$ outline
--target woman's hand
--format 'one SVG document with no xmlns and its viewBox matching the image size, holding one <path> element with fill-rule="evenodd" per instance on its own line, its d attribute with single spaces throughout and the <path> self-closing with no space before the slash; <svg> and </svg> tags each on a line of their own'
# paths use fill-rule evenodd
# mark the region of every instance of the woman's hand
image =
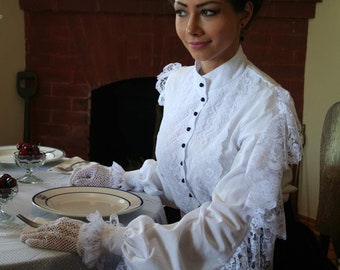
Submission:
<svg viewBox="0 0 340 270">
<path fill-rule="evenodd" d="M 68 252 L 77 252 L 77 244 L 80 227 L 85 223 L 81 221 L 72 219 L 70 218 L 64 217 L 58 219 L 54 221 L 49 222 L 33 230 L 27 231 L 22 232 L 21 237 L 21 241 L 30 246 L 34 248 L 50 249 Z"/>
<path fill-rule="evenodd" d="M 104 166 L 99 164 L 94 164 L 84 167 L 80 167 L 75 169 L 70 177 L 71 185 L 76 186 L 85 186 L 104 187 L 108 187 L 117 188 L 125 190 L 128 190 L 129 188 L 124 177 L 125 170 L 117 163 L 113 162 L 111 167 Z"/>
<path fill-rule="evenodd" d="M 75 168 L 70 177 L 71 185 L 76 186 L 85 186 L 106 187 L 110 187 L 111 185 L 110 181 L 111 169 L 108 167 L 98 164 L 93 164 L 88 166 Z"/>
</svg>

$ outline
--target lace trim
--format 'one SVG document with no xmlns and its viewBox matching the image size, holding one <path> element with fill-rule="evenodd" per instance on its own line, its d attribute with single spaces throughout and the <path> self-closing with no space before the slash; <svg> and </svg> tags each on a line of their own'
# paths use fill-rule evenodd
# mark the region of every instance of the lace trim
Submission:
<svg viewBox="0 0 340 270">
<path fill-rule="evenodd" d="M 96 266 L 97 269 L 102 269 L 104 264 L 104 257 L 101 252 L 102 242 L 102 235 L 105 227 L 111 224 L 114 226 L 120 226 L 119 221 L 117 215 L 110 215 L 110 222 L 105 222 L 102 217 L 98 211 L 94 213 L 90 214 L 87 218 L 90 223 L 86 223 L 82 225 L 79 231 L 79 235 L 77 245 L 77 252 L 82 258 L 83 263 L 90 268 Z"/>
<path fill-rule="evenodd" d="M 124 176 L 125 172 L 125 171 L 118 163 L 114 162 L 113 161 L 111 168 L 110 182 L 112 187 L 121 189 L 122 190 L 126 191 L 131 190 L 131 188 L 126 180 Z"/>
<path fill-rule="evenodd" d="M 281 118 L 281 128 L 283 132 L 286 136 L 288 143 L 288 149 L 284 152 L 288 154 L 285 160 L 290 164 L 296 164 L 302 159 L 303 147 L 303 140 L 304 142 L 302 126 L 299 121 L 296 121 L 297 117 L 294 110 L 289 110 L 286 104 L 289 104 L 289 107 L 294 108 L 293 100 L 290 97 L 288 92 L 280 91 L 278 88 L 277 90 L 279 102 L 278 104 Z M 288 130 L 285 130 L 287 126 Z"/>
<path fill-rule="evenodd" d="M 247 236 L 243 242 L 237 249 L 233 256 L 227 264 L 223 266 L 220 270 L 248 270 L 253 269 L 260 270 L 271 269 L 273 262 L 273 254 L 274 246 L 277 235 L 272 230 L 271 225 L 272 221 L 275 217 L 283 215 L 283 207 L 277 207 L 279 208 L 268 211 L 264 214 L 260 212 L 254 216 L 255 217 L 250 224 L 250 228 Z M 284 222 L 280 224 L 285 228 Z"/>
<path fill-rule="evenodd" d="M 254 183 L 253 187 L 246 203 L 247 207 L 257 208 L 256 206 L 266 209 L 275 208 L 282 200 L 282 194 L 277 194 L 281 189 L 281 181 L 283 174 L 283 169 L 288 168 L 290 164 L 298 163 L 302 157 L 302 143 L 303 139 L 301 135 L 301 127 L 297 119 L 296 115 L 293 115 L 294 110 L 289 110 L 294 107 L 288 93 L 277 88 L 278 101 L 278 108 L 279 112 L 277 116 L 272 119 L 272 124 L 268 125 L 268 129 L 263 132 L 259 138 L 253 151 L 252 155 L 249 159 L 248 177 L 255 179 L 264 179 L 260 182 Z"/>
<path fill-rule="evenodd" d="M 166 81 L 170 74 L 171 73 L 182 66 L 182 64 L 178 63 L 170 63 L 164 67 L 162 72 L 157 76 L 157 80 L 156 87 L 157 90 L 160 94 L 158 101 L 159 105 L 164 105 L 164 93 Z"/>
</svg>

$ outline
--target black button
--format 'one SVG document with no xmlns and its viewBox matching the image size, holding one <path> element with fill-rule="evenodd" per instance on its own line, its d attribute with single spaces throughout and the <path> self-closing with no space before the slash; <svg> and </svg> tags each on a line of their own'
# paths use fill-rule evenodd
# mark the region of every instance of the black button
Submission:
<svg viewBox="0 0 340 270">
<path fill-rule="evenodd" d="M 194 116 L 197 116 L 198 114 L 198 112 L 194 112 Z"/>
<path fill-rule="evenodd" d="M 185 143 L 184 143 L 181 145 L 183 149 L 185 147 Z"/>
<path fill-rule="evenodd" d="M 203 96 L 201 99 L 202 102 L 205 102 L 205 98 Z"/>
<path fill-rule="evenodd" d="M 181 179 L 181 182 L 184 183 L 185 183 L 185 179 Z"/>
<path fill-rule="evenodd" d="M 189 131 L 192 129 L 189 127 L 188 126 L 186 130 Z"/>
<path fill-rule="evenodd" d="M 189 196 L 190 198 L 193 197 L 191 193 L 189 193 Z"/>
<path fill-rule="evenodd" d="M 199 84 L 200 87 L 204 87 L 204 84 L 202 83 Z"/>
<path fill-rule="evenodd" d="M 183 161 L 181 161 L 180 164 L 180 166 L 183 166 Z"/>
</svg>

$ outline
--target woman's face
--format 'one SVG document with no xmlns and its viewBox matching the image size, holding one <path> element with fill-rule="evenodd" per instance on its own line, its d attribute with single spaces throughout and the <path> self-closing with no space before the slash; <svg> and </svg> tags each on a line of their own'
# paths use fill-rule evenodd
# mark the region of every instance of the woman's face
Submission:
<svg viewBox="0 0 340 270">
<path fill-rule="evenodd" d="M 252 14 L 252 4 L 248 2 L 244 11 L 240 13 L 236 13 L 230 3 L 226 0 L 176 0 L 174 4 L 176 15 L 176 31 L 179 37 L 194 59 L 201 62 L 202 69 L 201 73 L 207 73 L 230 59 L 237 51 L 239 46 L 241 29 L 249 22 Z"/>
</svg>

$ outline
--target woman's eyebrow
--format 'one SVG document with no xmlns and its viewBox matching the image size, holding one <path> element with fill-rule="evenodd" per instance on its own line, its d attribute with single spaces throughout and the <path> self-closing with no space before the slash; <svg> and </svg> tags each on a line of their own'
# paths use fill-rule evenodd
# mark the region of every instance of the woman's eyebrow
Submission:
<svg viewBox="0 0 340 270">
<path fill-rule="evenodd" d="M 198 8 L 200 8 L 206 5 L 211 4 L 220 4 L 220 2 L 218 1 L 207 1 L 209 2 L 204 2 L 197 5 L 195 6 Z M 175 1 L 175 5 L 176 4 L 180 5 L 186 7 L 188 6 L 186 4 L 179 1 Z"/>
<path fill-rule="evenodd" d="M 175 1 L 175 4 L 181 5 L 182 6 L 187 7 L 187 5 L 179 1 Z"/>
</svg>

